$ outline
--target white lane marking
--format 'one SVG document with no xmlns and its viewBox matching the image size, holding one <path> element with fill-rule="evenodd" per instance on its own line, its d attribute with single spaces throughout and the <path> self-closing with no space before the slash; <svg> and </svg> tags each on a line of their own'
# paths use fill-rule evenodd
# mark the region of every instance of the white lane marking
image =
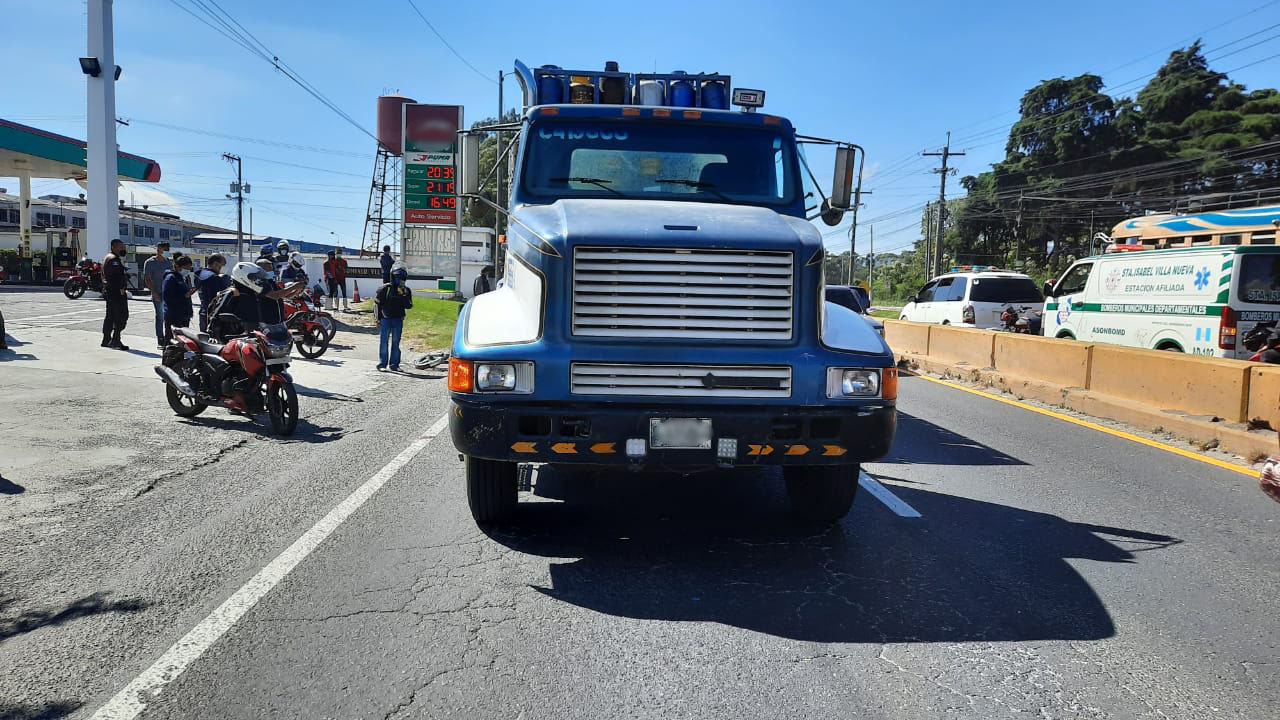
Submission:
<svg viewBox="0 0 1280 720">
<path fill-rule="evenodd" d="M 158 696 L 168 684 L 178 677 L 298 565 L 402 468 L 416 456 L 446 427 L 448 415 L 440 418 L 421 436 L 354 491 L 171 647 L 158 659 L 92 715 L 91 720 L 131 720 L 143 712 L 147 704 Z"/>
<path fill-rule="evenodd" d="M 902 517 L 923 517 L 920 513 L 907 503 L 895 495 L 881 483 L 871 477 L 864 471 L 860 471 L 859 485 L 879 500 L 893 512 Z"/>
<path fill-rule="evenodd" d="M 100 316 L 105 313 L 104 306 L 60 313 L 32 316 L 10 318 L 13 323 L 36 320 L 40 320 L 77 315 L 81 315 L 96 314 Z"/>
</svg>

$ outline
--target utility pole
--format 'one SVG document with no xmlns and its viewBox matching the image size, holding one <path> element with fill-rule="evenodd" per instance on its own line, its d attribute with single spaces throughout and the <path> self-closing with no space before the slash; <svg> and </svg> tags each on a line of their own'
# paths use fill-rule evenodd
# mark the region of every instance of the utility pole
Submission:
<svg viewBox="0 0 1280 720">
<path fill-rule="evenodd" d="M 87 4 L 87 53 L 98 62 L 98 73 L 87 77 L 87 149 L 86 154 L 87 236 L 84 249 L 94 258 L 102 258 L 109 250 L 110 240 L 119 236 L 117 149 L 115 101 L 116 64 L 114 58 L 112 0 L 89 0 Z M 25 254 L 30 252 L 30 172 L 19 175 L 21 201 L 20 206 L 20 243 Z"/>
<path fill-rule="evenodd" d="M 942 158 L 940 168 L 932 171 L 940 175 L 939 211 L 938 215 L 937 230 L 935 234 L 934 255 L 932 262 L 934 276 L 941 273 L 942 248 L 946 210 L 945 199 L 946 178 L 949 173 L 954 172 L 954 168 L 949 168 L 948 163 L 951 156 L 965 156 L 964 152 L 950 152 L 950 131 L 947 131 L 947 142 L 942 152 L 923 153 L 924 156 L 938 156 Z"/>
<path fill-rule="evenodd" d="M 933 239 L 932 235 L 934 226 L 933 219 L 933 202 L 927 202 L 925 210 L 925 249 L 924 256 L 925 260 L 924 267 L 926 281 L 932 279 L 932 265 Z"/>
<path fill-rule="evenodd" d="M 854 199 L 852 210 L 852 219 L 850 229 L 850 245 L 847 272 L 847 278 L 846 285 L 853 286 L 854 259 L 853 258 L 856 241 L 857 218 L 858 210 L 861 204 L 860 199 L 862 194 L 873 194 L 872 191 L 861 191 L 861 177 L 859 177 Z"/>
<path fill-rule="evenodd" d="M 236 182 L 232 184 L 231 189 L 234 196 L 230 194 L 226 197 L 236 200 L 237 206 L 237 262 L 244 262 L 243 243 L 243 197 L 248 188 L 243 184 L 242 171 L 242 161 L 239 156 L 228 153 L 223 153 L 222 158 L 235 164 L 237 169 L 237 177 Z"/>
<path fill-rule="evenodd" d="M 874 224 L 869 227 L 869 237 L 868 272 L 868 304 L 869 304 L 872 291 L 874 287 Z"/>
</svg>

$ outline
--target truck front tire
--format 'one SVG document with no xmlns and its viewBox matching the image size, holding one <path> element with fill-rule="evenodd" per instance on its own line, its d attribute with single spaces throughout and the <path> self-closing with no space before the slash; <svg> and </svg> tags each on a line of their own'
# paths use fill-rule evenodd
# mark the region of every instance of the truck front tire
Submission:
<svg viewBox="0 0 1280 720">
<path fill-rule="evenodd" d="M 517 463 L 466 457 L 466 479 L 468 503 L 473 517 L 477 524 L 485 526 L 502 524 L 511 520 L 515 512 L 517 504 Z"/>
<path fill-rule="evenodd" d="M 856 494 L 860 469 L 860 465 L 839 465 L 835 466 L 789 466 L 784 468 L 784 478 L 788 495 L 794 512 L 801 520 L 808 523 L 827 524 L 839 521 L 849 512 Z"/>
</svg>

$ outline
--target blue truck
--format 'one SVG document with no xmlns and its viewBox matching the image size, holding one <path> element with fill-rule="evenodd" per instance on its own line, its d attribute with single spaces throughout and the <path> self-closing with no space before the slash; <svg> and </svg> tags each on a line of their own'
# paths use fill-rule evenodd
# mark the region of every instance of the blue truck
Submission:
<svg viewBox="0 0 1280 720">
<path fill-rule="evenodd" d="M 835 225 L 849 206 L 858 146 L 798 135 L 787 119 L 762 112 L 764 92 L 732 88 L 728 75 L 627 74 L 610 64 L 603 73 L 516 64 L 526 107 L 516 135 L 517 159 L 507 208 L 479 193 L 478 133 L 462 133 L 460 184 L 466 201 L 488 203 L 508 216 L 506 252 L 497 289 L 471 299 L 460 312 L 449 365 L 451 438 L 466 464 L 467 497 L 474 519 L 481 525 L 509 523 L 517 509 L 521 462 L 686 472 L 712 468 L 779 466 L 794 510 L 806 521 L 833 522 L 846 515 L 857 491 L 860 465 L 888 454 L 896 427 L 897 372 L 891 351 L 861 315 L 824 299 L 823 241 L 811 218 Z M 802 151 L 806 142 L 835 149 L 836 177 L 829 197 L 819 190 Z"/>
</svg>

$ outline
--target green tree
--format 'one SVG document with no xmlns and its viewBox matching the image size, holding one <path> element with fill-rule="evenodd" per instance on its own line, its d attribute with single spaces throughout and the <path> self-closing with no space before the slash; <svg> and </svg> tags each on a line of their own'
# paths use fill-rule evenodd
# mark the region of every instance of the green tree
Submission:
<svg viewBox="0 0 1280 720">
<path fill-rule="evenodd" d="M 481 142 L 479 153 L 479 167 L 480 177 L 485 180 L 481 185 L 480 192 L 496 202 L 500 201 L 497 194 L 496 175 L 492 171 L 497 160 L 497 133 L 489 133 Z M 495 210 L 486 204 L 474 202 L 468 204 L 463 217 L 463 225 L 494 228 Z M 497 118 L 487 117 L 472 124 L 472 129 L 478 129 L 497 124 Z M 503 123 L 510 123 L 519 121 L 521 117 L 519 110 L 512 109 L 503 116 Z M 506 133 L 504 139 L 504 154 L 513 142 L 514 134 Z M 506 167 L 504 163 L 504 178 L 509 184 L 510 178 L 506 178 Z M 519 145 L 510 149 L 510 153 L 515 153 Z M 504 189 L 502 201 L 506 200 L 506 193 Z"/>
</svg>

